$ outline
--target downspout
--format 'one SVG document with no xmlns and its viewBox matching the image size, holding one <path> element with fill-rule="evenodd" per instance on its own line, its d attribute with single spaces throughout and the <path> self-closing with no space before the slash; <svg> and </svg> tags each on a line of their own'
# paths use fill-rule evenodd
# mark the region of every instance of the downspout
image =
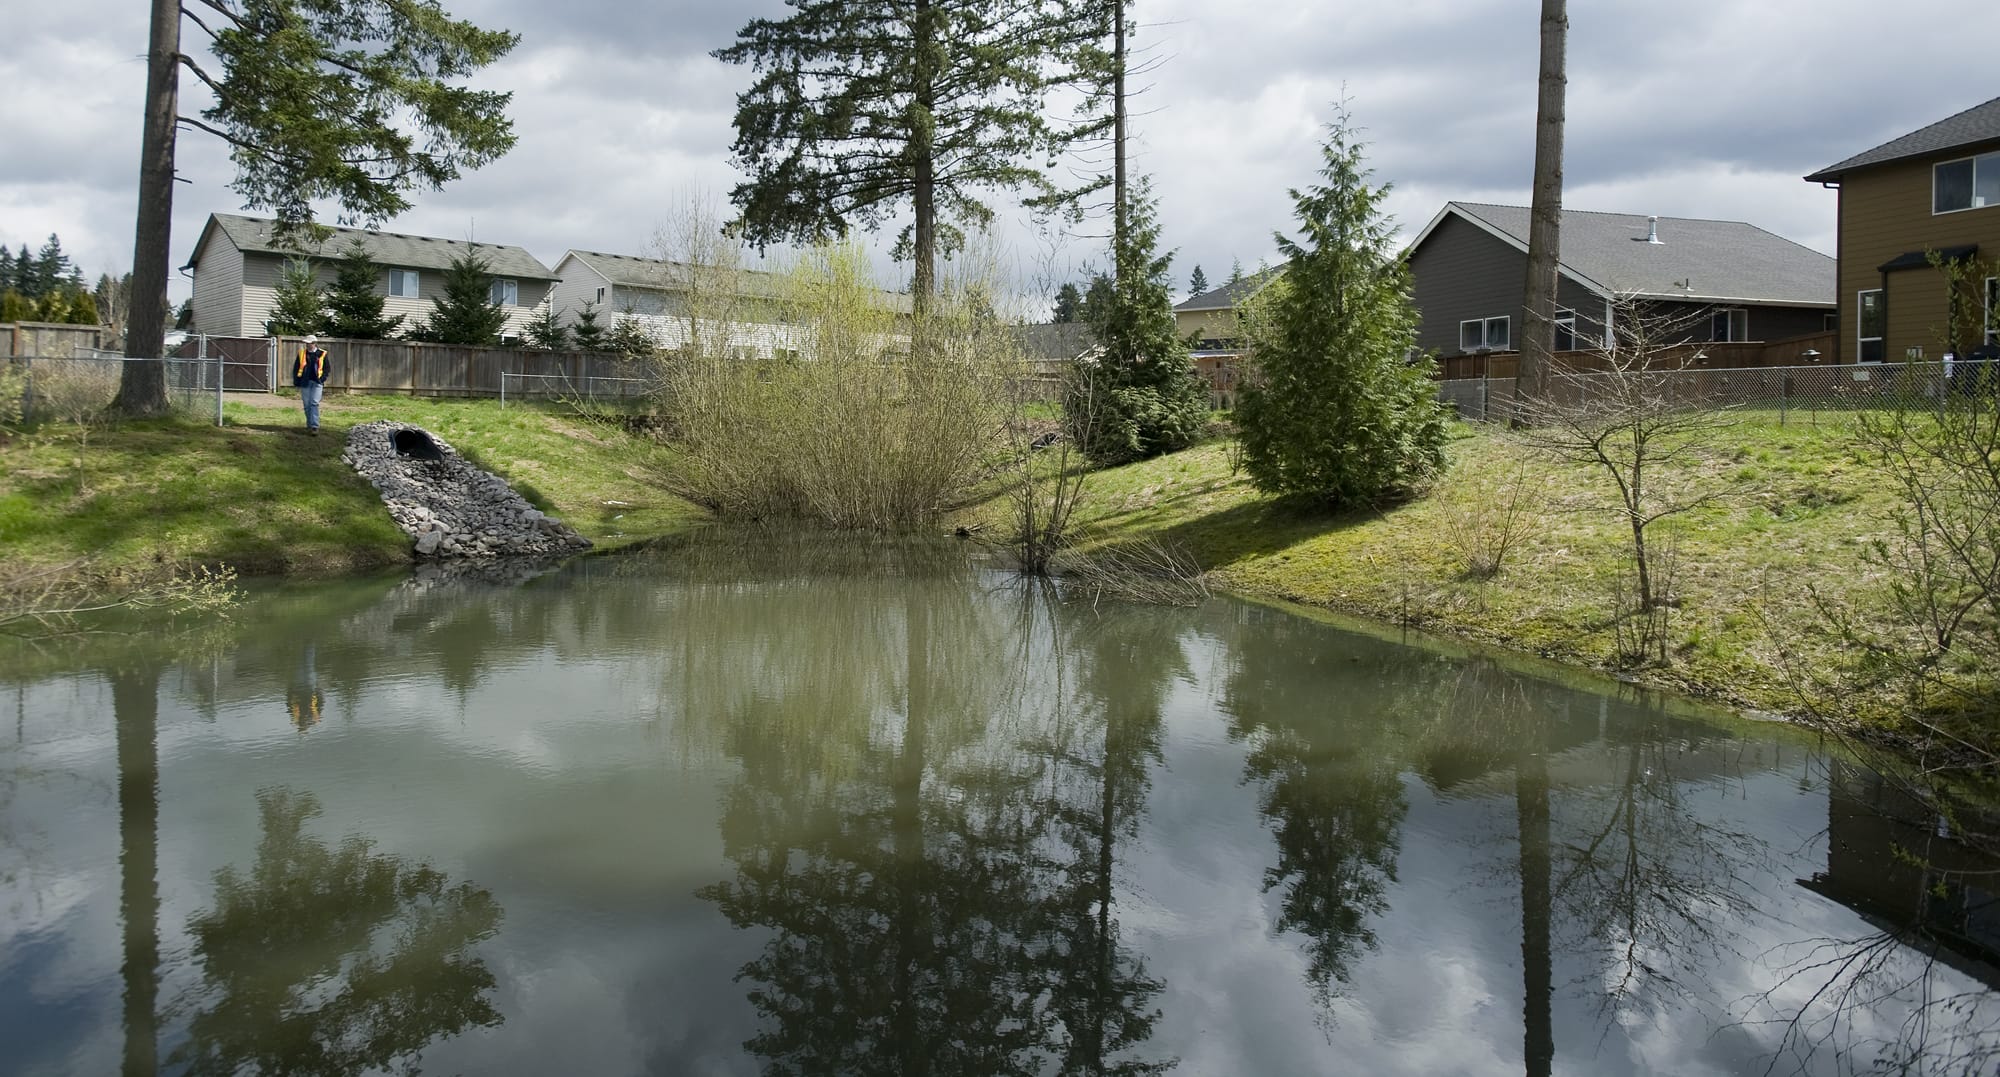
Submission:
<svg viewBox="0 0 2000 1077">
<path fill-rule="evenodd" d="M 1615 358 L 1617 354 L 1617 347 L 1614 322 L 1614 301 L 1608 297 L 1604 300 L 1604 344 L 1609 355 Z"/>
</svg>

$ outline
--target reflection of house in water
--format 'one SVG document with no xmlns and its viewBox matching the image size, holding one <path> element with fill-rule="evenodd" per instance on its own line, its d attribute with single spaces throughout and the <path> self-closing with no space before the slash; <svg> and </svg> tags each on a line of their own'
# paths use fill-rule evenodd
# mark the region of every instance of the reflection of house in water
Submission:
<svg viewBox="0 0 2000 1077">
<path fill-rule="evenodd" d="M 1940 943 L 1939 959 L 1990 986 L 2000 987 L 2000 893 L 1994 889 L 2000 864 L 1955 839 L 1949 821 L 1936 808 L 1870 770 L 1835 759 L 1830 772 L 1828 869 L 1799 882 L 1809 889 L 1853 909 L 1880 929 L 1899 934 L 1915 931 Z"/>
</svg>

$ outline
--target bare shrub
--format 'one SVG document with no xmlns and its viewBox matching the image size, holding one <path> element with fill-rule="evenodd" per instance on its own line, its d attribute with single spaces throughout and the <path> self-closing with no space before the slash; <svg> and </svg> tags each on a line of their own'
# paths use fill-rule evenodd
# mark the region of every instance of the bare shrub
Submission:
<svg viewBox="0 0 2000 1077">
<path fill-rule="evenodd" d="M 1182 548 L 1151 538 L 1135 541 L 1064 549 L 1056 566 L 1072 592 L 1088 597 L 1093 604 L 1106 599 L 1157 605 L 1193 606 L 1211 594 L 1203 571 L 1196 560 Z"/>
<path fill-rule="evenodd" d="M 1511 550 L 1541 513 L 1546 487 L 1546 476 L 1529 460 L 1519 460 L 1499 474 L 1460 469 L 1433 491 L 1432 498 L 1442 523 L 1443 534 L 1459 560 L 1465 578 L 1479 581 L 1490 580 L 1501 572 Z"/>
</svg>

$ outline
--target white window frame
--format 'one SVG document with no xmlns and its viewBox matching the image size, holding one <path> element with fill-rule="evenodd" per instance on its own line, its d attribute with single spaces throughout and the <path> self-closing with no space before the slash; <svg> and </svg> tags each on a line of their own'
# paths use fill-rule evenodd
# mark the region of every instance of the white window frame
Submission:
<svg viewBox="0 0 2000 1077">
<path fill-rule="evenodd" d="M 1856 336 L 1856 362 L 1879 363 L 1886 360 L 1886 293 L 1883 288 L 1861 289 L 1857 293 Z M 1862 336 L 1868 326 L 1865 311 L 1866 299 L 1870 296 L 1877 296 L 1882 318 L 1881 336 Z M 1865 358 L 1866 346 L 1870 341 L 1881 345 L 1878 357 L 1871 359 Z"/>
<path fill-rule="evenodd" d="M 517 280 L 508 278 L 494 278 L 489 288 L 489 301 L 501 306 L 519 306 Z"/>
<path fill-rule="evenodd" d="M 388 294 L 393 297 L 406 298 L 420 298 L 420 275 L 418 271 L 392 268 L 389 271 L 389 287 Z"/>
<path fill-rule="evenodd" d="M 1980 186 L 1979 179 L 1982 164 L 2000 172 L 2000 149 L 1981 154 L 1933 164 L 1933 215 L 1964 212 L 1991 207 L 2000 203 L 1981 201 L 1978 191 Z M 1940 169 L 1964 162 L 1972 162 L 1972 174 L 1967 205 L 1940 209 L 1938 202 L 1939 191 L 1938 174 Z"/>
<path fill-rule="evenodd" d="M 1509 315 L 1465 320 L 1460 322 L 1460 351 L 1465 352 L 1488 352 L 1509 350 L 1511 343 L 1511 320 Z M 1478 326 L 1479 343 L 1467 347 L 1467 326 Z M 1498 328 L 1499 344 L 1494 343 L 1496 324 Z"/>
<path fill-rule="evenodd" d="M 1711 342 L 1744 342 L 1750 339 L 1748 325 L 1748 308 L 1716 308 L 1711 315 Z M 1721 336 L 1716 335 L 1715 330 L 1718 320 L 1723 321 Z"/>
<path fill-rule="evenodd" d="M 595 302 L 601 305 L 605 303 L 607 288 L 602 286 L 596 287 L 596 297 Z"/>
</svg>

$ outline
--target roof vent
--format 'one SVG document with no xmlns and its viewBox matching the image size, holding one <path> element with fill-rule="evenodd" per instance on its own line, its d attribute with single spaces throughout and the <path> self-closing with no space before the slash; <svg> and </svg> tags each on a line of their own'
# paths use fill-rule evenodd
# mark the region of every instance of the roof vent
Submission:
<svg viewBox="0 0 2000 1077">
<path fill-rule="evenodd" d="M 1662 243 L 1658 233 L 1658 224 L 1659 218 L 1656 214 L 1648 217 L 1649 225 L 1649 229 L 1648 234 L 1645 240 L 1648 244 L 1658 245 Z"/>
</svg>

